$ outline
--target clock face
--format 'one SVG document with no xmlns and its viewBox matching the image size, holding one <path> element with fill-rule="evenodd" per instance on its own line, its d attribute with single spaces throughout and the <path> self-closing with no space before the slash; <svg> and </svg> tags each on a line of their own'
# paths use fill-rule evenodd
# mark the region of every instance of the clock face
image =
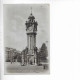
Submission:
<svg viewBox="0 0 80 80">
<path fill-rule="evenodd" d="M 33 27 L 29 27 L 29 31 L 33 30 Z"/>
<path fill-rule="evenodd" d="M 29 31 L 32 31 L 33 30 L 33 26 L 35 25 L 33 25 L 29 27 Z"/>
</svg>

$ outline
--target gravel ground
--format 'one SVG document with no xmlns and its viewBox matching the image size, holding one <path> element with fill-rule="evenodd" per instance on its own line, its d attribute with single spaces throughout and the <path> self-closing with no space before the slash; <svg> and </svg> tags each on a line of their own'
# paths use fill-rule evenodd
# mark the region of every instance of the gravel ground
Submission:
<svg viewBox="0 0 80 80">
<path fill-rule="evenodd" d="M 20 74 L 24 73 L 25 75 L 25 73 L 28 74 L 33 74 L 40 73 L 41 74 L 48 73 L 48 70 L 46 68 L 45 70 L 43 66 L 31 65 L 21 66 L 21 64 L 17 62 L 15 62 L 11 64 L 10 62 L 6 62 L 5 65 L 6 63 L 5 68 L 5 74 L 13 74 L 11 73 L 15 74 L 19 73 Z"/>
</svg>

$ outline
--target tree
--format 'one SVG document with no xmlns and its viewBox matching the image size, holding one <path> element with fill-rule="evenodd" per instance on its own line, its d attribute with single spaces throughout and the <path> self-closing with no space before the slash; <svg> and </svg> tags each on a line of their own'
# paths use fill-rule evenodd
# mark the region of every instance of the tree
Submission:
<svg viewBox="0 0 80 80">
<path fill-rule="evenodd" d="M 43 43 L 40 50 L 39 55 L 41 61 L 46 61 L 47 60 L 48 52 L 47 47 L 45 43 Z"/>
</svg>

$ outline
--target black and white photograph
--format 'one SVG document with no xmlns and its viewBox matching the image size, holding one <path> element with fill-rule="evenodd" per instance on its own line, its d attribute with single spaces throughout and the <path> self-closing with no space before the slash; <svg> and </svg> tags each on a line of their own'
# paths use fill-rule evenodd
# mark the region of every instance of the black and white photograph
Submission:
<svg viewBox="0 0 80 80">
<path fill-rule="evenodd" d="M 80 0 L 55 0 L 0 0 L 0 80 L 80 80 Z"/>
<path fill-rule="evenodd" d="M 4 30 L 3 28 L 4 34 L 4 73 L 7 74 L 50 74 L 50 5 L 48 4 L 4 4 L 3 7 L 3 22 Z"/>
</svg>

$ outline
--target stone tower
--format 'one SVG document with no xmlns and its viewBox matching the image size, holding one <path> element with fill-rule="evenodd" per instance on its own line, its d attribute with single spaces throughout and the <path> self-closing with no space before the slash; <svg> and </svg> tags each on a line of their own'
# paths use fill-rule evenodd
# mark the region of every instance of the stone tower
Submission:
<svg viewBox="0 0 80 80">
<path fill-rule="evenodd" d="M 26 25 L 27 39 L 27 46 L 28 50 L 27 57 L 27 63 L 29 64 L 33 64 L 31 65 L 36 64 L 36 50 L 35 52 L 36 46 L 36 40 L 37 30 L 37 26 L 38 24 L 35 20 L 35 18 L 32 13 L 31 13 L 29 17 L 28 16 L 28 21 L 26 21 L 25 25 Z"/>
</svg>

